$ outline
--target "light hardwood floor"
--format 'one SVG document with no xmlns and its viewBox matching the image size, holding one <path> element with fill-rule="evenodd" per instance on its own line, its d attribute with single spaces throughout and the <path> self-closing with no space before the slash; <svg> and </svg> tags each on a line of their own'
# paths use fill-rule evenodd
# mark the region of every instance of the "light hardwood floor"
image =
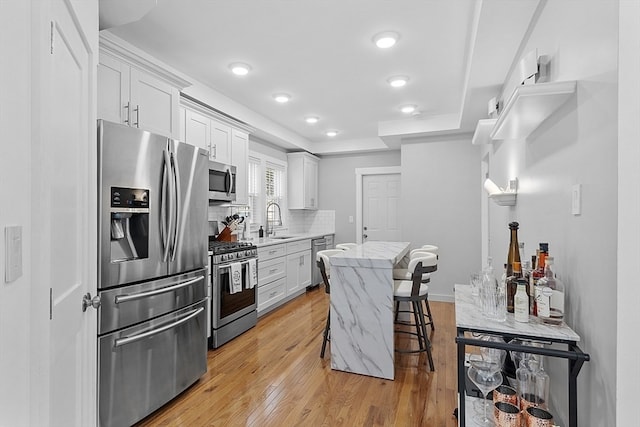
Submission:
<svg viewBox="0 0 640 427">
<path fill-rule="evenodd" d="M 395 380 L 391 381 L 331 370 L 329 346 L 324 360 L 319 357 L 329 297 L 320 286 L 259 319 L 257 326 L 218 349 L 208 351 L 208 371 L 198 382 L 171 402 L 138 424 L 142 426 L 313 426 L 404 426 L 453 427 L 458 424 L 452 414 L 456 404 L 456 360 L 454 307 L 452 303 L 430 302 L 437 329 L 431 334 L 435 372 L 429 371 L 425 355 L 395 354 Z M 396 345 L 408 346 L 405 334 L 396 334 Z"/>
</svg>

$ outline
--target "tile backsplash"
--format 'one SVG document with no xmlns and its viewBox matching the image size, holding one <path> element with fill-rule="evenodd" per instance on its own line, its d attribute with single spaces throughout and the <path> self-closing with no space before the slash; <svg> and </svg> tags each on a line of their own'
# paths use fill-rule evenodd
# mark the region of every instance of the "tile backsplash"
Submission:
<svg viewBox="0 0 640 427">
<path fill-rule="evenodd" d="M 299 210 L 288 210 L 288 227 L 290 233 L 298 234 L 302 233 L 319 234 L 326 234 L 335 233 L 335 210 L 319 210 L 315 211 Z"/>
</svg>

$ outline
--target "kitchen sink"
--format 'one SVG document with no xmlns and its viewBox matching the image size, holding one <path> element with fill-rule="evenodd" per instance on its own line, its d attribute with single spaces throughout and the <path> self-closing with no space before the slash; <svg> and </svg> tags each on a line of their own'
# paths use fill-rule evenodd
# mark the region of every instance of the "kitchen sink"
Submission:
<svg viewBox="0 0 640 427">
<path fill-rule="evenodd" d="M 294 236 L 271 236 L 270 239 L 274 239 L 278 240 L 289 239 L 294 238 Z"/>
</svg>

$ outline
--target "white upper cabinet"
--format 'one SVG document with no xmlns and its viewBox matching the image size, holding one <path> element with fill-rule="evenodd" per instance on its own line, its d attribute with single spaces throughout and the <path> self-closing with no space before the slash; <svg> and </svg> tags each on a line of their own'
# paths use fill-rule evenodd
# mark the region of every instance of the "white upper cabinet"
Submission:
<svg viewBox="0 0 640 427">
<path fill-rule="evenodd" d="M 236 166 L 236 199 L 235 204 L 244 205 L 248 204 L 248 135 L 254 130 L 247 125 L 222 114 L 203 103 L 183 94 L 180 107 L 184 112 L 184 122 L 182 131 L 183 141 L 209 151 L 209 159 L 215 161 Z"/>
<path fill-rule="evenodd" d="M 101 35 L 98 71 L 98 93 L 97 108 L 98 118 L 127 125 L 170 137 L 180 139 L 179 91 L 190 83 L 169 72 L 162 66 L 154 64 L 147 57 L 139 56 L 129 47 L 121 46 L 115 37 Z"/>
<path fill-rule="evenodd" d="M 218 162 L 230 164 L 231 162 L 232 127 L 216 120 L 211 120 L 211 136 L 210 159 Z"/>
<path fill-rule="evenodd" d="M 237 129 L 232 129 L 232 142 L 231 163 L 236 166 L 236 204 L 240 204 L 244 205 L 248 204 L 248 135 L 247 133 Z"/>
<path fill-rule="evenodd" d="M 193 110 L 185 109 L 185 120 L 184 141 L 208 151 L 210 150 L 211 136 L 211 119 Z"/>
<path fill-rule="evenodd" d="M 298 153 L 288 153 L 288 209 L 305 209 L 314 210 L 318 209 L 318 169 L 319 159 L 313 155 L 303 152 Z"/>
</svg>

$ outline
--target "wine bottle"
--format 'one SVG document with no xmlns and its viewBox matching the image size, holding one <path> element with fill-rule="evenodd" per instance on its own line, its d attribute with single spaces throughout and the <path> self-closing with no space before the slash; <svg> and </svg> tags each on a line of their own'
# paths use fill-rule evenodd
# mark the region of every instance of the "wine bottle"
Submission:
<svg viewBox="0 0 640 427">
<path fill-rule="evenodd" d="M 507 312 L 514 313 L 515 307 L 515 296 L 518 289 L 518 281 L 522 279 L 521 266 L 520 262 L 513 262 L 513 274 L 508 278 L 507 283 Z M 526 287 L 525 289 L 525 296 L 526 294 Z"/>
<path fill-rule="evenodd" d="M 515 280 L 521 276 L 521 269 L 520 248 L 518 243 L 517 232 L 519 227 L 519 223 L 514 221 L 514 222 L 509 223 L 510 235 L 510 242 L 508 252 L 506 274 L 507 302 L 507 310 L 510 314 L 514 312 L 514 297 L 517 287 Z M 516 262 L 518 265 L 518 277 L 516 277 L 514 272 Z"/>
</svg>

